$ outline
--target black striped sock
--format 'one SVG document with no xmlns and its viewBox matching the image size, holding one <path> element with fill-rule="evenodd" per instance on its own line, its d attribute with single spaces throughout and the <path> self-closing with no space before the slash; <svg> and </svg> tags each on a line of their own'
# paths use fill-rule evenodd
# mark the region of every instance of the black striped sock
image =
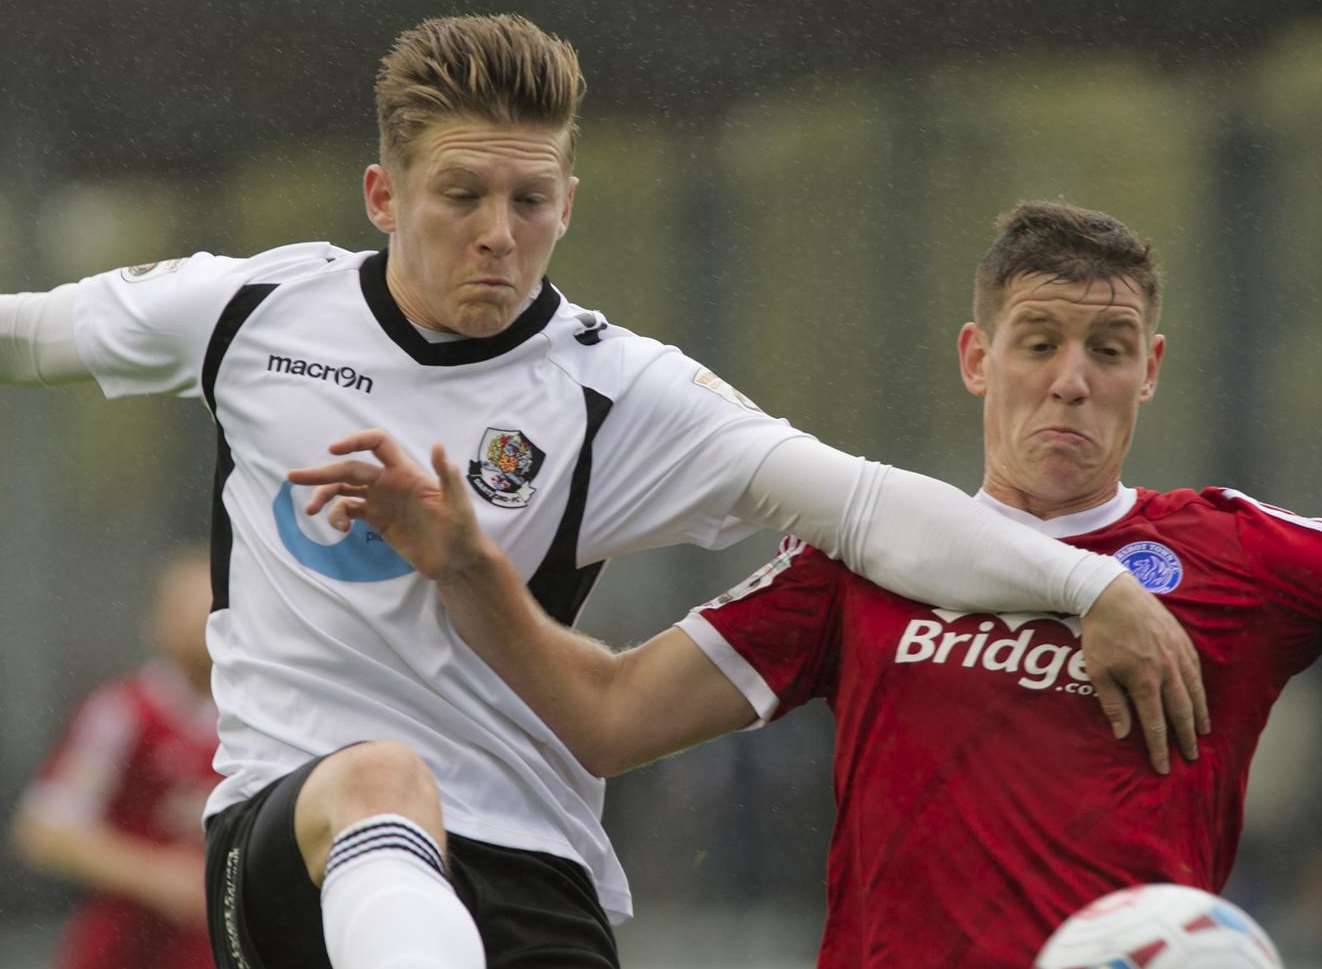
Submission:
<svg viewBox="0 0 1322 969">
<path fill-rule="evenodd" d="M 426 867 L 442 880 L 448 881 L 448 874 L 442 854 L 433 838 L 417 824 L 403 816 L 392 814 L 379 814 L 359 821 L 342 830 L 334 839 L 328 856 L 323 882 L 323 888 L 335 873 L 354 861 L 389 856 L 405 859 Z"/>
</svg>

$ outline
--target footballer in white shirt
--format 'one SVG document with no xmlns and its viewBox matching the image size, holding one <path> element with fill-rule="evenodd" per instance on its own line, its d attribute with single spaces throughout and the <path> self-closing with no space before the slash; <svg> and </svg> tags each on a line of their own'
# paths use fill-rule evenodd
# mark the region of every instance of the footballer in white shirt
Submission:
<svg viewBox="0 0 1322 969">
<path fill-rule="evenodd" d="M 574 303 L 545 277 L 553 249 L 569 226 L 578 183 L 572 169 L 584 81 L 572 47 L 517 16 L 430 19 L 400 35 L 377 75 L 380 162 L 367 167 L 362 188 L 369 218 L 389 239 L 383 252 L 350 252 L 325 243 L 295 244 L 241 260 L 206 254 L 110 272 L 44 293 L 0 296 L 0 383 L 47 385 L 94 378 L 107 396 L 150 393 L 202 398 L 215 420 L 218 437 L 212 552 L 213 611 L 207 628 L 221 740 L 216 766 L 224 778 L 207 804 L 209 921 L 219 967 L 617 967 L 611 924 L 632 912 L 626 879 L 602 826 L 603 782 L 586 771 L 546 725 L 455 635 L 430 584 L 364 524 L 342 535 L 314 513 L 315 474 L 290 484 L 289 470 L 323 464 L 328 443 L 379 425 L 422 461 L 437 440 L 462 464 L 481 519 L 549 614 L 572 623 L 608 557 L 681 541 L 720 548 L 761 527 L 793 531 L 880 585 L 948 608 L 1082 613 L 1089 669 L 1118 732 L 1127 731 L 1133 702 L 1158 770 L 1167 763 L 1167 716 L 1187 757 L 1206 718 L 1195 654 L 1176 622 L 1112 560 L 1064 546 L 982 509 L 952 486 L 840 452 L 767 415 L 697 362 Z"/>
</svg>

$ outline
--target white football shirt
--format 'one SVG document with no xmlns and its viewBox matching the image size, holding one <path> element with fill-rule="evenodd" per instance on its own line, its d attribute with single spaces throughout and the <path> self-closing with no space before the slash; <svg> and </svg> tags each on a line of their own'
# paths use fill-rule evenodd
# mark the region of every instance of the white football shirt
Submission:
<svg viewBox="0 0 1322 969">
<path fill-rule="evenodd" d="M 208 802 L 208 816 L 248 796 L 311 758 L 360 740 L 398 739 L 422 755 L 437 776 L 448 829 L 466 837 L 573 858 L 593 873 L 603 907 L 617 919 L 631 914 L 627 881 L 600 823 L 604 786 L 453 632 L 433 588 L 361 522 L 346 536 L 301 512 L 309 492 L 286 483 L 287 470 L 326 462 L 330 442 L 368 426 L 385 427 L 424 467 L 437 440 L 466 473 L 481 526 L 498 541 L 548 612 L 566 623 L 574 620 L 607 557 L 682 541 L 718 548 L 748 534 L 728 513 L 771 448 L 801 432 L 764 414 L 678 350 L 629 332 L 566 300 L 548 281 L 510 329 L 492 339 L 429 342 L 406 320 L 384 284 L 386 255 L 312 243 L 287 246 L 242 261 L 205 254 L 98 275 L 78 283 L 74 324 L 79 352 L 107 396 L 154 393 L 204 397 L 219 428 L 213 526 L 214 609 L 207 629 L 221 732 L 216 767 L 225 777 Z"/>
</svg>

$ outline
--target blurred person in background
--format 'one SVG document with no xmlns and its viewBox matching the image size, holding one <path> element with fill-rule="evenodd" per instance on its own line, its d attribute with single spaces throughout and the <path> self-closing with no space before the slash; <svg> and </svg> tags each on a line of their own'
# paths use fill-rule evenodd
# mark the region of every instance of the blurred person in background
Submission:
<svg viewBox="0 0 1322 969">
<path fill-rule="evenodd" d="M 72 883 L 88 895 L 67 925 L 54 966 L 58 969 L 208 969 L 213 965 L 206 928 L 203 837 L 199 820 L 202 806 L 219 777 L 211 766 L 217 744 L 216 711 L 209 694 L 210 664 L 203 635 L 211 603 L 209 561 L 204 551 L 192 550 L 173 556 L 156 581 L 147 634 L 156 656 L 135 672 L 100 686 L 81 704 L 60 741 L 22 796 L 10 833 L 19 855 L 36 870 Z"/>
<path fill-rule="evenodd" d="M 389 238 L 385 251 L 352 253 L 325 243 L 294 244 L 241 260 L 204 254 L 109 272 L 44 293 L 0 297 L 0 382 L 43 385 L 95 378 L 108 396 L 155 393 L 204 398 L 219 427 L 212 570 L 215 611 L 208 627 L 220 721 L 219 784 L 207 805 L 209 917 L 218 965 L 368 969 L 387 966 L 617 966 L 611 923 L 632 911 L 626 879 L 600 822 L 604 786 L 450 630 L 428 582 L 368 528 L 343 537 L 300 514 L 285 471 L 321 459 L 324 443 L 362 426 L 388 426 L 419 455 L 438 437 L 466 456 L 481 515 L 549 613 L 572 622 L 608 557 L 680 541 L 721 548 L 759 528 L 795 529 L 879 583 L 957 608 L 1036 608 L 1081 613 L 1102 708 L 1122 733 L 1129 727 L 1128 688 L 1157 768 L 1168 770 L 1167 714 L 1186 757 L 1196 757 L 1195 724 L 1207 728 L 1196 655 L 1172 617 L 1112 559 L 1063 546 L 991 513 L 946 484 L 839 452 L 765 414 L 695 361 L 570 302 L 544 277 L 555 246 L 568 229 L 579 180 L 572 173 L 584 80 L 573 47 L 517 16 L 432 19 L 400 35 L 377 76 L 380 160 L 365 170 L 361 189 L 370 221 Z"/>
<path fill-rule="evenodd" d="M 963 384 L 983 401 L 984 479 L 977 501 L 1000 515 L 1119 560 L 1170 607 L 1199 647 L 1217 725 L 1198 761 L 1176 763 L 1170 779 L 1147 771 L 1139 745 L 1118 745 L 1089 710 L 1089 682 L 1073 616 L 940 609 L 876 587 L 795 537 L 763 570 L 634 651 L 616 653 L 551 621 L 538 607 L 494 544 L 481 533 L 461 478 L 437 447 L 431 473 L 414 464 L 380 431 L 362 432 L 333 447 L 334 452 L 372 451 L 379 461 L 333 465 L 298 476 L 321 481 L 337 528 L 363 518 L 436 582 L 460 634 L 504 676 L 596 775 L 614 775 L 725 732 L 763 724 L 814 698 L 826 698 L 836 718 L 836 823 L 829 857 L 828 912 L 819 964 L 824 969 L 867 967 L 1023 969 L 1058 923 L 1096 897 L 1137 882 L 1174 882 L 1219 892 L 1228 877 L 1239 842 L 1250 761 L 1272 705 L 1289 679 L 1315 662 L 1322 639 L 1322 520 L 1303 518 L 1224 487 L 1163 493 L 1125 486 L 1119 479 L 1141 406 L 1154 396 L 1167 341 L 1158 332 L 1161 280 L 1149 245 L 1109 215 L 1060 203 L 1025 203 L 1003 217 L 975 279 L 974 320 L 960 330 L 958 345 Z"/>
</svg>

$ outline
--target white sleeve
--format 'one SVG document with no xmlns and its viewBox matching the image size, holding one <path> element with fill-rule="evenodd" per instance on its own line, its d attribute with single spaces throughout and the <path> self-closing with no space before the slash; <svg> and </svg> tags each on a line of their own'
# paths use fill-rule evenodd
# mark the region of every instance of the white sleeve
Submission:
<svg viewBox="0 0 1322 969">
<path fill-rule="evenodd" d="M 709 548 L 724 547 L 755 532 L 758 528 L 733 517 L 733 506 L 769 452 L 784 440 L 804 435 L 785 421 L 772 418 L 700 364 L 671 347 L 663 349 L 649 362 L 615 401 L 593 445 L 591 481 L 579 545 L 579 563 L 592 562 L 648 548 L 687 543 Z"/>
<path fill-rule="evenodd" d="M 190 397 L 201 396 L 201 372 L 206 348 L 222 311 L 244 282 L 245 261 L 202 253 L 186 258 L 117 270 L 86 278 L 78 284 L 74 304 L 74 334 L 79 353 L 107 397 L 155 393 Z"/>
<path fill-rule="evenodd" d="M 1108 584 L 1125 570 L 1114 558 L 1083 551 L 1045 536 L 981 506 L 964 493 L 944 482 L 849 455 L 807 437 L 784 441 L 767 456 L 733 511 L 751 524 L 796 534 L 873 582 L 898 594 L 945 608 L 975 611 L 1044 611 L 1084 615 Z"/>
<path fill-rule="evenodd" d="M 67 284 L 45 293 L 23 293 L 0 296 L 0 383 L 30 386 L 51 386 L 91 378 L 91 372 L 78 353 L 75 343 L 73 313 L 75 285 Z"/>
</svg>

